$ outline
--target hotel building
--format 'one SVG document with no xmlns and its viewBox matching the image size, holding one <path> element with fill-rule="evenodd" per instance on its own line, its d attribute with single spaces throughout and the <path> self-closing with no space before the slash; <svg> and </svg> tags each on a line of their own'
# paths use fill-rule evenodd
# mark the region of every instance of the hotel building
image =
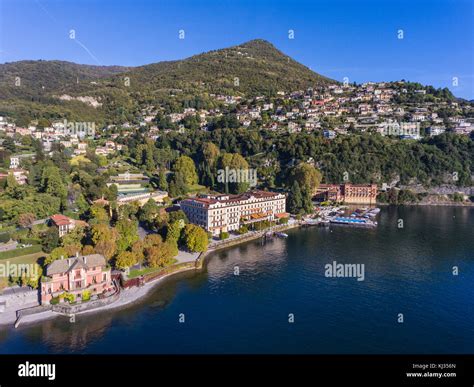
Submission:
<svg viewBox="0 0 474 387">
<path fill-rule="evenodd" d="M 252 191 L 237 195 L 202 195 L 198 197 L 183 200 L 180 204 L 190 222 L 201 226 L 214 235 L 218 235 L 222 232 L 226 232 L 238 230 L 242 224 L 248 224 L 266 220 L 271 221 L 289 216 L 285 211 L 285 205 L 286 198 L 284 194 L 264 191 Z"/>
<path fill-rule="evenodd" d="M 377 190 L 377 185 L 375 184 L 362 185 L 356 184 L 321 184 L 318 188 L 316 194 L 313 199 L 320 201 L 326 201 L 343 202 L 349 204 L 371 204 L 376 202 Z"/>
</svg>

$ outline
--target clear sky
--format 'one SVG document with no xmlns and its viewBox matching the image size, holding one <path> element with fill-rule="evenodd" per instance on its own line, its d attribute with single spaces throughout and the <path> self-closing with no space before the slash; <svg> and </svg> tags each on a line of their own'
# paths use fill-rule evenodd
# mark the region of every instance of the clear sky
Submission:
<svg viewBox="0 0 474 387">
<path fill-rule="evenodd" d="M 193 0 L 178 1 L 148 0 L 0 0 L 0 63 L 29 59 L 57 59 L 90 64 L 135 66 L 165 60 L 184 58 L 202 52 L 238 44 L 256 38 L 266 39 L 287 54 L 319 73 L 341 81 L 347 76 L 350 82 L 384 81 L 404 79 L 451 89 L 456 96 L 474 99 L 474 0 L 362 0 L 358 1 L 320 0 L 305 1 L 293 0 Z M 75 31 L 76 40 L 68 38 L 71 29 Z M 185 30 L 185 39 L 179 39 L 179 30 Z M 294 30 L 294 39 L 289 39 L 288 30 Z M 458 77 L 458 86 L 453 86 L 453 77 Z M 403 30 L 403 39 L 399 39 L 399 30 Z"/>
</svg>

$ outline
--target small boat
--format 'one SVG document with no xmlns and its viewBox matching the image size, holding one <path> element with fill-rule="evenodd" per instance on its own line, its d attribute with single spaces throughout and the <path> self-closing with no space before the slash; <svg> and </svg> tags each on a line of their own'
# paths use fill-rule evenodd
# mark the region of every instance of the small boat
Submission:
<svg viewBox="0 0 474 387">
<path fill-rule="evenodd" d="M 278 237 L 282 238 L 286 238 L 289 236 L 285 233 L 281 232 L 277 232 L 274 234 Z"/>
</svg>

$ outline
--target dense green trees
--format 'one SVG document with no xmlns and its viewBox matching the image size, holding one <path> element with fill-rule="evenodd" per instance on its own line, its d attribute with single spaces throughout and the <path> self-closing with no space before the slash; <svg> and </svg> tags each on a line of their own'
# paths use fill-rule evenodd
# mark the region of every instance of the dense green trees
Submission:
<svg viewBox="0 0 474 387">
<path fill-rule="evenodd" d="M 183 242 L 187 249 L 193 252 L 202 252 L 207 250 L 208 242 L 208 236 L 205 230 L 199 226 L 192 224 L 188 224 L 184 227 L 182 235 Z"/>
<path fill-rule="evenodd" d="M 121 219 L 116 223 L 115 228 L 118 234 L 117 243 L 117 251 L 121 252 L 131 248 L 134 243 L 139 240 L 138 231 L 138 224 L 136 221 L 128 219 Z"/>
<path fill-rule="evenodd" d="M 177 244 L 179 240 L 181 234 L 181 230 L 185 227 L 185 223 L 182 219 L 178 219 L 168 224 L 166 232 L 166 240 Z"/>
<path fill-rule="evenodd" d="M 58 231 L 56 227 L 50 227 L 44 235 L 42 240 L 43 250 L 48 253 L 50 252 L 57 247 L 58 247 L 59 243 L 59 235 Z"/>
<path fill-rule="evenodd" d="M 300 163 L 292 169 L 290 173 L 291 179 L 294 183 L 296 181 L 299 185 L 299 186 L 304 188 L 311 193 L 314 194 L 319 186 L 321 181 L 322 177 L 321 173 L 313 166 L 309 164 L 305 163 Z"/>
<path fill-rule="evenodd" d="M 89 223 L 92 224 L 101 224 L 108 223 L 109 221 L 109 215 L 106 209 L 102 206 L 98 204 L 95 204 L 90 207 L 89 212 Z"/>
<path fill-rule="evenodd" d="M 102 224 L 97 224 L 91 227 L 91 239 L 93 243 L 94 249 L 96 253 L 104 255 L 105 259 L 110 259 L 116 254 L 117 250 L 117 240 L 119 237 L 118 231 L 114 228 L 111 228 L 108 224 L 100 223 Z"/>
<path fill-rule="evenodd" d="M 196 170 L 194 162 L 190 157 L 186 156 L 180 156 L 176 161 L 173 167 L 173 171 L 177 174 L 181 175 L 183 179 L 186 186 L 191 186 L 198 183 L 198 176 Z"/>
<path fill-rule="evenodd" d="M 178 197 L 187 193 L 188 191 L 188 187 L 185 182 L 185 180 L 183 174 L 179 172 L 175 172 L 170 181 L 169 186 L 168 192 L 171 197 Z"/>
<path fill-rule="evenodd" d="M 287 200 L 287 209 L 290 213 L 294 214 L 298 214 L 301 213 L 303 206 L 303 199 L 301 189 L 299 184 L 298 181 L 294 180 L 288 195 Z"/>
<path fill-rule="evenodd" d="M 125 269 L 132 266 L 138 262 L 136 255 L 132 252 L 128 251 L 121 251 L 117 256 L 115 262 L 115 266 L 119 269 Z"/>
<path fill-rule="evenodd" d="M 257 137 L 252 131 L 220 129 L 213 132 L 199 131 L 193 134 L 193 142 L 188 141 L 189 137 L 178 133 L 167 133 L 158 139 L 157 146 L 167 145 L 174 149 L 179 149 L 186 155 L 199 161 L 203 144 L 211 141 L 220 149 L 228 153 L 239 153 L 247 160 L 251 168 L 258 168 L 260 177 L 263 167 L 268 177 L 263 183 L 273 180 L 276 185 L 290 187 L 291 182 L 288 176 L 292 167 L 292 160 L 297 164 L 313 159 L 322 175 L 324 183 L 343 183 L 345 175 L 351 183 L 365 183 L 374 182 L 380 184 L 396 180 L 405 185 L 414 181 L 429 186 L 447 183 L 465 186 L 471 185 L 470 172 L 474 163 L 474 149 L 473 140 L 468 137 L 446 133 L 429 139 L 418 141 L 406 141 L 384 137 L 378 134 L 369 133 L 341 135 L 330 141 L 315 133 L 275 133 L 271 131 L 261 131 Z M 267 162 L 274 157 L 276 162 L 272 168 L 264 167 L 262 162 Z M 457 172 L 457 180 L 452 179 L 453 172 Z"/>
<path fill-rule="evenodd" d="M 139 165 L 143 165 L 146 169 L 146 170 L 151 172 L 156 169 L 154 158 L 154 146 L 152 141 L 146 141 L 145 143 L 137 146 L 136 151 L 136 160 Z"/>
<path fill-rule="evenodd" d="M 392 188 L 387 191 L 379 193 L 377 197 L 377 201 L 382 203 L 395 204 L 412 204 L 418 202 L 419 200 L 418 196 L 412 191 L 407 189 L 402 189 Z"/>
<path fill-rule="evenodd" d="M 53 165 L 47 165 L 43 170 L 41 178 L 41 187 L 42 191 L 48 194 L 61 200 L 61 206 L 65 208 L 66 202 L 67 189 L 63 181 L 59 168 Z"/>
<path fill-rule="evenodd" d="M 178 253 L 178 249 L 176 244 L 169 241 L 163 241 L 160 235 L 154 234 L 150 234 L 145 238 L 144 243 L 144 255 L 148 266 L 153 268 L 158 267 L 164 267 L 172 263 L 173 259 Z"/>
<path fill-rule="evenodd" d="M 164 172 L 160 170 L 159 172 L 158 181 L 158 188 L 163 191 L 168 191 L 169 188 L 165 173 Z"/>
<path fill-rule="evenodd" d="M 217 183 L 218 190 L 227 193 L 239 194 L 247 191 L 250 185 L 248 179 L 249 166 L 247 162 L 240 154 L 234 153 L 223 153 L 219 159 L 218 166 Z"/>
<path fill-rule="evenodd" d="M 212 142 L 204 142 L 201 147 L 199 154 L 199 159 L 200 161 L 198 167 L 200 178 L 201 184 L 210 187 L 216 187 L 217 171 L 217 163 L 220 155 L 220 151 L 218 147 Z"/>
<path fill-rule="evenodd" d="M 160 210 L 160 208 L 153 199 L 149 199 L 140 209 L 138 213 L 138 217 L 140 221 L 144 223 L 148 228 L 152 227 L 155 219 L 158 215 Z"/>
<path fill-rule="evenodd" d="M 175 162 L 173 166 L 173 175 L 168 185 L 168 191 L 171 197 L 175 197 L 180 196 L 186 194 L 191 187 L 198 183 L 198 177 L 194 161 L 190 157 L 186 156 L 180 156 Z"/>
<path fill-rule="evenodd" d="M 307 185 L 303 185 L 302 188 L 296 179 L 295 179 L 288 194 L 287 201 L 287 209 L 290 213 L 295 214 L 308 214 L 313 212 L 312 195 L 311 188 Z"/>
<path fill-rule="evenodd" d="M 59 259 L 65 259 L 69 257 L 68 253 L 64 247 L 55 247 L 50 253 L 44 260 L 44 264 L 47 265 Z"/>
</svg>

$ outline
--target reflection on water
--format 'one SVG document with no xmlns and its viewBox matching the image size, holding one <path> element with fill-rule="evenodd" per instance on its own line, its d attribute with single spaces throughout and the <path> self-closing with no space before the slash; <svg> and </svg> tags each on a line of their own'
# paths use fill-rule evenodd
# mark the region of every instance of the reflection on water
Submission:
<svg viewBox="0 0 474 387">
<path fill-rule="evenodd" d="M 472 287 L 474 276 L 474 241 L 472 237 L 474 222 L 474 209 L 447 207 L 386 207 L 381 210 L 378 229 L 362 229 L 339 227 L 290 230 L 288 239 L 274 239 L 262 245 L 260 241 L 255 241 L 213 254 L 202 273 L 186 272 L 165 280 L 142 300 L 121 310 L 78 316 L 73 325 L 65 316 L 34 325 L 0 330 L 0 353 L 307 353 L 474 353 L 474 301 Z M 334 261 L 341 263 L 363 263 L 365 267 L 365 280 L 325 278 L 323 266 Z M 402 312 L 406 318 L 403 325 L 396 323 L 396 315 Z M 295 313 L 296 324 L 287 324 L 288 313 Z M 454 265 L 460 267 L 460 275 L 456 277 L 451 274 Z M 186 324 L 180 324 L 177 317 L 186 314 Z M 403 220 L 403 228 L 398 227 L 399 219 Z M 234 267 L 239 267 L 239 275 L 235 275 Z"/>
<path fill-rule="evenodd" d="M 174 278 L 163 279 L 162 284 L 151 291 L 143 298 L 132 304 L 119 309 L 87 314 L 77 315 L 74 323 L 70 322 L 68 317 L 62 316 L 34 324 L 21 325 L 19 329 L 0 329 L 0 347 L 13 335 L 23 335 L 23 339 L 33 345 L 39 345 L 47 347 L 46 352 L 56 353 L 61 352 L 80 352 L 90 344 L 101 338 L 114 322 L 131 326 L 135 324 L 140 312 L 145 308 L 149 311 L 155 312 L 163 309 L 172 302 L 177 290 L 177 286 L 180 281 L 186 281 L 190 287 L 196 289 L 203 285 L 206 281 L 206 275 L 197 275 L 191 272 L 178 273 Z"/>
</svg>

